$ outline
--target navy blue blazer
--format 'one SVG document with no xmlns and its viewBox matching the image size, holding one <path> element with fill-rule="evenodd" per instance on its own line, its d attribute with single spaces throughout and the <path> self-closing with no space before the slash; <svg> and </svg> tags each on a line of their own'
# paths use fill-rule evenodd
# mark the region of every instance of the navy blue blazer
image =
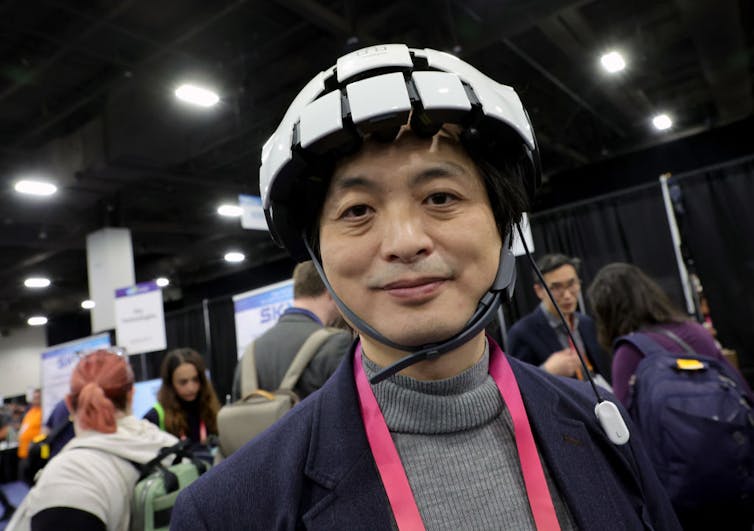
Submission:
<svg viewBox="0 0 754 531">
<path fill-rule="evenodd" d="M 510 329 L 508 333 L 508 354 L 523 361 L 538 366 L 545 362 L 551 354 L 563 349 L 554 330 L 550 325 L 542 307 L 538 306 L 534 311 L 517 321 Z M 578 327 L 587 355 L 595 370 L 609 382 L 611 382 L 611 358 L 599 345 L 595 326 L 593 320 L 586 315 L 577 312 Z"/>
<path fill-rule="evenodd" d="M 173 510 L 171 530 L 342 530 L 391 530 L 390 508 L 368 445 L 359 409 L 353 374 L 352 352 L 322 388 L 308 397 L 272 427 L 181 492 Z M 609 442 L 595 420 L 593 410 L 595 401 L 587 384 L 576 380 L 557 377 L 511 358 L 510 362 L 519 384 L 539 450 L 569 507 L 579 530 L 680 530 L 669 501 L 639 441 L 638 433 L 633 429 L 628 445 L 616 446 Z"/>
</svg>

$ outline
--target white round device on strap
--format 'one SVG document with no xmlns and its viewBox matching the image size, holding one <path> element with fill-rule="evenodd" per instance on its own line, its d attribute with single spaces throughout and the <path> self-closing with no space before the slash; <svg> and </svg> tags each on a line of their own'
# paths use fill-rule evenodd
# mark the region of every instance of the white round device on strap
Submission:
<svg viewBox="0 0 754 531">
<path fill-rule="evenodd" d="M 630 437 L 630 434 L 624 420 L 621 415 L 617 407 L 613 402 L 607 401 L 602 401 L 595 405 L 595 414 L 609 440 L 617 445 L 622 445 L 627 443 Z"/>
</svg>

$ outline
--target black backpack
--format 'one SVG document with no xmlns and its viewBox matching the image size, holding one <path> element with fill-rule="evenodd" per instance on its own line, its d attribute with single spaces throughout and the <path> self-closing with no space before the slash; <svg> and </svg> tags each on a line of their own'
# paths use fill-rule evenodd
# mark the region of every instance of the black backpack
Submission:
<svg viewBox="0 0 754 531">
<path fill-rule="evenodd" d="M 697 353 L 686 343 L 670 331 L 659 329 L 654 331 L 664 334 L 683 347 L 684 354 L 669 352 L 647 334 L 638 332 L 616 339 L 615 347 L 628 342 L 644 354 L 629 384 L 627 408 L 638 427 L 656 471 L 677 510 L 690 510 L 706 506 L 754 505 L 754 400 L 735 369 L 727 363 Z"/>
</svg>

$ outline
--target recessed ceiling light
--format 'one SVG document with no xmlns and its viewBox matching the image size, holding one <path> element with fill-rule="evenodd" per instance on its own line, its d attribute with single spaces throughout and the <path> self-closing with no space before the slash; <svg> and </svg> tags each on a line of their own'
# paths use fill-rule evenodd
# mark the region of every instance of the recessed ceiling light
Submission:
<svg viewBox="0 0 754 531">
<path fill-rule="evenodd" d="M 45 181 L 25 180 L 21 180 L 15 183 L 14 188 L 17 192 L 30 195 L 43 196 L 49 196 L 53 194 L 57 191 L 57 187 L 53 184 Z"/>
<path fill-rule="evenodd" d="M 183 84 L 176 89 L 174 93 L 177 98 L 188 103 L 189 103 L 203 107 L 211 107 L 217 104 L 219 100 L 219 96 L 214 91 L 191 84 Z"/>
<path fill-rule="evenodd" d="M 48 278 L 38 277 L 31 277 L 24 280 L 24 285 L 29 288 L 45 288 L 49 286 L 51 282 Z"/>
<path fill-rule="evenodd" d="M 93 309 L 96 305 L 96 303 L 92 300 L 85 300 L 81 302 L 81 307 L 84 309 L 88 309 L 86 310 Z"/>
<path fill-rule="evenodd" d="M 245 256 L 242 252 L 229 252 L 225 254 L 224 258 L 227 262 L 234 263 L 242 262 L 245 258 Z"/>
<path fill-rule="evenodd" d="M 241 206 L 228 204 L 224 204 L 218 207 L 217 212 L 220 215 L 228 217 L 239 217 L 243 214 L 243 210 Z"/>
<path fill-rule="evenodd" d="M 170 283 L 169 279 L 165 277 L 160 277 L 158 278 L 157 278 L 155 282 L 156 282 L 157 286 L 161 287 L 165 287 L 169 285 Z"/>
<path fill-rule="evenodd" d="M 603 67 L 607 72 L 611 73 L 615 73 L 623 70 L 626 66 L 625 60 L 620 52 L 616 51 L 611 51 L 601 56 L 600 61 Z"/>
<path fill-rule="evenodd" d="M 672 119 L 666 114 L 658 114 L 652 118 L 652 123 L 655 128 L 660 131 L 669 129 L 673 124 Z"/>
<path fill-rule="evenodd" d="M 34 317 L 30 317 L 27 321 L 27 324 L 31 326 L 40 326 L 45 325 L 48 321 L 47 317 L 41 316 L 32 316 Z"/>
</svg>

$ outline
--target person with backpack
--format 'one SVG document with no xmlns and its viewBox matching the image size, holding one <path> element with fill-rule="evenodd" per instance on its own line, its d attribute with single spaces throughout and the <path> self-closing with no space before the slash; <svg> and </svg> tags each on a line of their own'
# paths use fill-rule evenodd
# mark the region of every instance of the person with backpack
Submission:
<svg viewBox="0 0 754 531">
<path fill-rule="evenodd" d="M 2 521 L 10 519 L 16 508 L 12 504 L 3 490 L 0 488 L 0 503 L 4 509 L 1 517 L 0 515 L 0 521 Z M 10 418 L 2 412 L 0 412 L 0 441 L 4 441 L 7 439 L 10 429 Z"/>
<path fill-rule="evenodd" d="M 160 371 L 162 382 L 157 395 L 157 403 L 143 417 L 179 439 L 190 439 L 194 450 L 206 449 L 210 444 L 210 438 L 217 435 L 217 414 L 220 408 L 219 400 L 210 381 L 207 377 L 204 359 L 197 351 L 189 348 L 178 348 L 168 352 L 162 362 Z"/>
<path fill-rule="evenodd" d="M 528 117 L 514 88 L 497 83 L 457 57 L 434 50 L 387 43 L 353 51 L 313 78 L 293 101 L 277 130 L 261 151 L 260 188 L 270 232 L 297 261 L 311 260 L 358 339 L 329 380 L 264 432 L 180 492 L 170 522 L 174 530 L 336 530 L 505 529 L 528 530 L 677 530 L 677 519 L 638 438 L 629 437 L 632 426 L 606 392 L 576 379 L 557 377 L 505 354 L 484 330 L 511 293 L 516 269 L 511 236 L 540 180 L 537 149 Z"/>
<path fill-rule="evenodd" d="M 276 324 L 253 341 L 253 352 L 259 389 L 271 391 L 277 390 L 294 358 L 308 338 L 315 332 L 338 321 L 340 314 L 335 303 L 330 295 L 312 263 L 308 261 L 296 265 L 293 272 L 293 304 L 283 312 Z M 348 350 L 353 338 L 349 331 L 343 330 L 332 334 L 320 345 L 307 365 L 293 389 L 298 398 L 302 399 L 321 387 L 335 370 Z M 243 356 L 237 366 L 234 378 L 234 399 L 242 398 L 244 385 L 242 379 Z"/>
<path fill-rule="evenodd" d="M 754 394 L 740 373 L 726 360 L 709 331 L 676 308 L 661 287 L 639 268 L 628 263 L 613 263 L 605 266 L 598 272 L 588 290 L 588 298 L 596 319 L 598 338 L 603 346 L 614 351 L 612 366 L 612 382 L 615 395 L 626 407 L 638 425 L 661 480 L 666 487 L 684 528 L 688 530 L 726 529 L 751 531 L 754 520 L 754 408 Z"/>
<path fill-rule="evenodd" d="M 162 431 L 149 422 L 135 418 L 131 413 L 134 375 L 126 355 L 114 351 L 100 349 L 81 358 L 71 376 L 70 391 L 66 397 L 66 402 L 73 416 L 76 435 L 42 471 L 35 486 L 30 490 L 6 529 L 10 531 L 53 531 L 68 529 L 99 531 L 109 530 L 126 531 L 129 527 L 131 504 L 134 487 L 140 474 L 138 467 L 152 460 L 162 448 L 176 444 L 178 440 L 172 435 Z"/>
</svg>

